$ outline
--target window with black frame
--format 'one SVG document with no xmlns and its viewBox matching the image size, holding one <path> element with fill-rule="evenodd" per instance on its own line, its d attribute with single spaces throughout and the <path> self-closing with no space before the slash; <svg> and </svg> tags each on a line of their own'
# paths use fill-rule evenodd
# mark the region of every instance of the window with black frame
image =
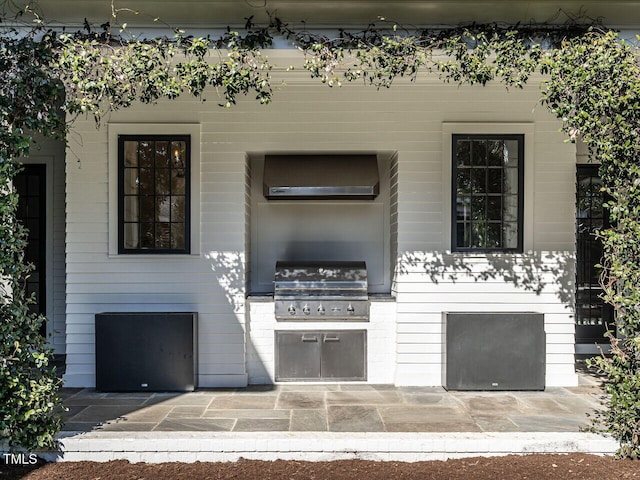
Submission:
<svg viewBox="0 0 640 480">
<path fill-rule="evenodd" d="M 523 189 L 524 135 L 452 135 L 452 193 L 452 251 L 523 252 Z"/>
<path fill-rule="evenodd" d="M 120 135 L 118 139 L 119 203 L 119 253 L 189 253 L 190 249 L 189 226 L 190 184 L 190 137 L 183 135 Z"/>
</svg>

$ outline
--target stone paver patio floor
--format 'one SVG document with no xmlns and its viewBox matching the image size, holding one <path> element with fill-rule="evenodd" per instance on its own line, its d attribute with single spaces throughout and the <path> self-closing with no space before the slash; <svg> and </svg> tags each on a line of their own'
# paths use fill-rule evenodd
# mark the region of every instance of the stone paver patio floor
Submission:
<svg viewBox="0 0 640 480">
<path fill-rule="evenodd" d="M 549 388 L 542 392 L 456 392 L 437 387 L 397 387 L 388 385 L 350 384 L 286 384 L 248 387 L 244 389 L 204 389 L 188 393 L 106 393 L 88 389 L 63 389 L 62 394 L 66 408 L 64 431 L 165 431 L 303 432 L 576 432 L 590 423 L 588 414 L 601 407 L 603 395 L 597 379 L 581 374 L 579 386 L 570 388 Z"/>
</svg>

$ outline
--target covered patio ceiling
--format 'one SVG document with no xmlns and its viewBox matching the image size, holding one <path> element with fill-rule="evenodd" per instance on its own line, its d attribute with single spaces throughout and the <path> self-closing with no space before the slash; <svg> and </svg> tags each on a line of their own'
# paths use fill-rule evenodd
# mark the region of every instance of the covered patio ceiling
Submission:
<svg viewBox="0 0 640 480">
<path fill-rule="evenodd" d="M 255 22 L 264 22 L 267 18 L 266 11 L 272 12 L 284 21 L 298 27 L 305 23 L 316 26 L 331 27 L 350 25 L 366 25 L 375 21 L 381 16 L 404 25 L 454 25 L 474 21 L 480 23 L 500 22 L 511 23 L 546 22 L 563 24 L 569 19 L 581 16 L 601 21 L 608 26 L 618 28 L 637 26 L 640 21 L 640 0 L 539 0 L 535 1 L 493 0 L 397 0 L 393 1 L 373 0 L 182 0 L 178 1 L 158 0 L 114 0 L 114 7 L 139 11 L 138 15 L 122 11 L 120 20 L 134 26 L 154 25 L 153 18 L 157 18 L 174 27 L 186 27 L 213 28 L 231 25 L 243 25 L 245 18 L 253 16 Z M 38 5 L 43 16 L 47 21 L 69 26 L 81 26 L 85 18 L 95 25 L 108 21 L 111 14 L 111 0 L 41 0 Z"/>
</svg>

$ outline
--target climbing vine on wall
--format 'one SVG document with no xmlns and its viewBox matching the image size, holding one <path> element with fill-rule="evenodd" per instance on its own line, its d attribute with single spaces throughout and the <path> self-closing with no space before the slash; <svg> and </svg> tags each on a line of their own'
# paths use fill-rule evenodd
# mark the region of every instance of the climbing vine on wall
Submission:
<svg viewBox="0 0 640 480">
<path fill-rule="evenodd" d="M 302 51 L 305 70 L 331 87 L 358 80 L 378 88 L 388 88 L 401 76 L 418 82 L 423 74 L 435 75 L 447 82 L 478 84 L 500 81 L 510 88 L 520 88 L 535 74 L 543 74 L 541 100 L 562 122 L 569 139 L 586 141 L 593 159 L 600 162 L 613 227 L 599 233 L 606 247 L 601 272 L 605 300 L 615 307 L 620 338 L 611 337 L 612 356 L 595 358 L 593 365 L 606 375 L 611 400 L 599 419 L 601 426 L 621 443 L 620 455 L 636 458 L 640 453 L 640 216 L 640 163 L 638 159 L 640 136 L 640 74 L 636 47 L 621 41 L 617 34 L 595 25 L 572 21 L 564 25 L 475 25 L 434 29 L 407 29 L 383 20 L 355 33 L 343 29 L 333 38 L 305 30 L 299 31 L 274 16 L 266 26 L 255 25 L 249 18 L 241 32 L 229 29 L 219 37 L 194 37 L 180 30 L 159 38 L 140 38 L 131 34 L 114 8 L 112 18 L 96 28 L 87 21 L 82 31 L 66 32 L 49 29 L 37 13 L 28 8 L 17 13 L 35 20 L 35 28 L 5 28 L 0 34 L 0 185 L 8 185 L 19 168 L 17 158 L 28 155 L 33 133 L 64 136 L 76 115 L 90 115 L 98 123 L 110 111 L 188 94 L 204 99 L 216 90 L 222 107 L 230 107 L 242 96 L 253 96 L 259 103 L 269 103 L 273 96 L 271 65 L 265 52 L 277 37 L 288 39 Z M 15 219 L 15 194 L 6 188 L 1 197 L 0 272 L 11 287 L 3 291 L 1 332 L 13 347 L 3 347 L 0 359 L 0 429 L 17 447 L 53 446 L 53 435 L 60 424 L 56 414 L 58 384 L 54 377 L 33 377 L 34 365 L 45 364 L 50 354 L 36 334 L 39 323 L 21 307 L 28 301 L 20 289 L 27 270 L 15 266 L 22 263 L 24 236 Z M 18 390 L 30 401 L 13 403 L 5 401 Z"/>
<path fill-rule="evenodd" d="M 599 232 L 604 245 L 601 280 L 605 301 L 614 307 L 618 336 L 609 333 L 612 350 L 611 355 L 596 357 L 591 363 L 607 376 L 606 390 L 611 396 L 606 411 L 598 419 L 621 444 L 620 456 L 636 458 L 640 455 L 640 307 L 640 225 L 640 69 L 637 49 L 620 40 L 613 32 L 602 35 L 586 35 L 565 43 L 560 50 L 550 52 L 542 71 L 551 75 L 544 92 L 543 101 L 564 123 L 564 130 L 572 137 L 580 135 L 588 146 L 592 157 L 601 162 L 600 173 L 609 199 L 607 206 L 613 227 Z"/>
<path fill-rule="evenodd" d="M 28 154 L 32 132 L 39 132 L 50 137 L 63 132 L 64 121 L 58 110 L 63 93 L 60 83 L 50 75 L 49 68 L 55 57 L 48 44 L 29 38 L 0 34 L 0 439 L 6 438 L 12 448 L 19 446 L 32 450 L 52 447 L 54 443 L 53 435 L 60 428 L 61 422 L 58 413 L 60 402 L 57 393 L 60 383 L 54 370 L 48 366 L 52 353 L 39 332 L 44 319 L 28 309 L 33 300 L 24 292 L 24 281 L 32 269 L 25 262 L 26 230 L 16 219 L 18 197 L 11 187 L 11 182 L 22 166 L 15 159 Z"/>
</svg>

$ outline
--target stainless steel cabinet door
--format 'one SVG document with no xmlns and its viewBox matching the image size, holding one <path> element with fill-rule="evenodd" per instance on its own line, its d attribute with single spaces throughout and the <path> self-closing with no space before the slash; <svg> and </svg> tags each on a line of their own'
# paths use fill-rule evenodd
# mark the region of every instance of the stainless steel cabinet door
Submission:
<svg viewBox="0 0 640 480">
<path fill-rule="evenodd" d="M 338 380 L 342 381 L 357 380 L 366 380 L 366 330 L 340 330 L 336 331 L 276 331 L 276 370 L 275 377 L 276 381 L 299 380 Z"/>
<path fill-rule="evenodd" d="M 321 359 L 321 374 L 323 378 L 337 380 L 362 380 L 366 379 L 366 331 L 341 331 L 325 332 L 322 336 Z"/>
<path fill-rule="evenodd" d="M 276 381 L 289 380 L 312 379 L 319 379 L 321 370 L 320 361 L 321 334 L 317 332 L 276 332 Z"/>
</svg>

